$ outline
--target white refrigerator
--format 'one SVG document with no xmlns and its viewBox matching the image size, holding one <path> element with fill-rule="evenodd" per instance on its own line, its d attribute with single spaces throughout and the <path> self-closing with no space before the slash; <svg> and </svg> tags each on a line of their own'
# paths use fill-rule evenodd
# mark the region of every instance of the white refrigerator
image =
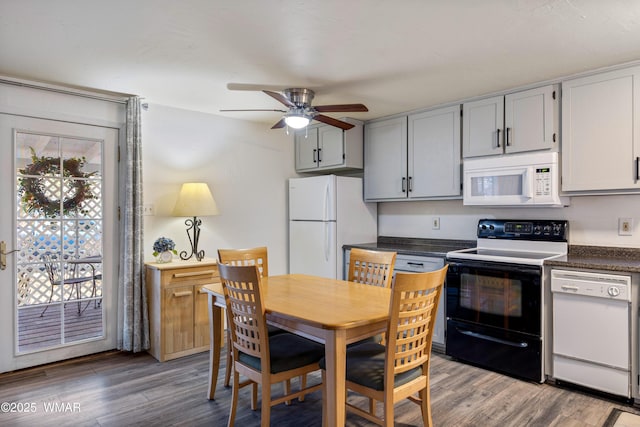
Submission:
<svg viewBox="0 0 640 427">
<path fill-rule="evenodd" d="M 289 271 L 293 274 L 306 274 L 339 279 L 343 279 L 343 244 L 349 244 L 375 242 L 377 238 L 377 204 L 363 202 L 363 186 L 361 178 L 330 175 L 323 175 L 305 178 L 293 178 L 289 180 Z"/>
</svg>

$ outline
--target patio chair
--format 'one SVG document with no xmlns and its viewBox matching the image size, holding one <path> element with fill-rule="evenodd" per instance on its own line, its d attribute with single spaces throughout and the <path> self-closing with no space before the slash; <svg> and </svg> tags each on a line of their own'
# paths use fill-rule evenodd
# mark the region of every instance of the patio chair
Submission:
<svg viewBox="0 0 640 427">
<path fill-rule="evenodd" d="M 54 287 L 68 285 L 75 287 L 78 307 L 78 315 L 81 315 L 83 311 L 81 307 L 81 285 L 84 283 L 92 283 L 93 287 L 93 295 L 95 297 L 97 276 L 89 276 L 75 277 L 77 266 L 74 266 L 74 268 L 70 269 L 70 274 L 64 274 L 59 267 L 61 262 L 53 258 L 51 254 L 44 254 L 41 258 L 48 276 L 50 284 L 50 296 L 47 305 L 39 316 L 43 317 L 50 305 L 54 295 Z M 68 298 L 71 299 L 73 292 L 73 288 Z M 62 298 L 64 301 L 64 289 L 63 287 Z"/>
</svg>

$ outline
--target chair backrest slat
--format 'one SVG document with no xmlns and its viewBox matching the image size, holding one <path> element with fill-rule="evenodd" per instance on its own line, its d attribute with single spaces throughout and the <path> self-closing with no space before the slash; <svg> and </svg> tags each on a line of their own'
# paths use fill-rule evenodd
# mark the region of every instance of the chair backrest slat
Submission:
<svg viewBox="0 0 640 427">
<path fill-rule="evenodd" d="M 348 281 L 383 287 L 391 287 L 396 256 L 396 252 L 367 250 L 353 247 L 350 251 L 350 256 L 349 269 L 347 277 Z"/>
<path fill-rule="evenodd" d="M 229 265 L 240 266 L 255 265 L 257 266 L 262 277 L 268 277 L 268 254 L 267 247 L 254 247 L 256 248 L 240 249 L 218 249 L 218 258 L 221 263 Z"/>
<path fill-rule="evenodd" d="M 395 375 L 415 368 L 427 362 L 430 356 L 433 332 L 438 305 L 448 265 L 439 270 L 425 273 L 397 273 L 393 287 L 390 308 L 390 317 L 386 340 L 387 350 L 387 376 L 386 381 L 390 381 L 390 385 L 393 389 L 393 379 Z"/>
<path fill-rule="evenodd" d="M 234 349 L 255 357 L 260 358 L 263 351 L 268 351 L 268 337 L 264 305 L 264 295 L 257 266 L 233 266 L 222 264 L 218 266 L 223 287 L 227 308 L 227 312 Z"/>
</svg>

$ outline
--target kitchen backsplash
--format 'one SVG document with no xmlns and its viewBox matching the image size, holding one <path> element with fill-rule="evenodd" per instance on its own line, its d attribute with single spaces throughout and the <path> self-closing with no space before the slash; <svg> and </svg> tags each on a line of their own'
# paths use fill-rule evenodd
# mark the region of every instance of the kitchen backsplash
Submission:
<svg viewBox="0 0 640 427">
<path fill-rule="evenodd" d="M 555 219 L 567 219 L 570 224 L 569 243 L 575 245 L 600 246 L 611 246 L 640 248 L 640 195 L 610 195 L 608 196 L 575 196 L 571 198 L 571 205 L 563 208 L 491 208 L 463 206 L 461 200 L 410 202 L 387 202 L 378 204 L 378 236 L 388 236 L 467 240 L 476 238 L 476 228 L 478 220 L 482 218 Z M 618 221 L 621 217 L 633 219 L 632 236 L 618 236 Z M 437 217 L 439 229 L 434 229 L 433 224 Z"/>
</svg>

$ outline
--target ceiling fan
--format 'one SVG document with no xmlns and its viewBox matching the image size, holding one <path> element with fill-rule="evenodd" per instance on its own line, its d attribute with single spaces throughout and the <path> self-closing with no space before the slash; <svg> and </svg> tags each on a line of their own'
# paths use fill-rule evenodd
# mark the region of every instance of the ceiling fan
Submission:
<svg viewBox="0 0 640 427">
<path fill-rule="evenodd" d="M 320 122 L 346 130 L 351 129 L 354 125 L 325 115 L 320 113 L 335 112 L 368 112 L 367 107 L 362 104 L 342 104 L 334 105 L 312 106 L 311 103 L 315 94 L 313 90 L 302 88 L 287 88 L 281 93 L 268 90 L 261 91 L 277 100 L 288 108 L 288 110 L 270 109 L 219 110 L 222 112 L 245 111 L 273 111 L 285 113 L 282 119 L 275 124 L 272 129 L 282 128 L 288 126 L 295 129 L 299 129 L 303 128 L 309 124 L 312 119 Z"/>
</svg>

